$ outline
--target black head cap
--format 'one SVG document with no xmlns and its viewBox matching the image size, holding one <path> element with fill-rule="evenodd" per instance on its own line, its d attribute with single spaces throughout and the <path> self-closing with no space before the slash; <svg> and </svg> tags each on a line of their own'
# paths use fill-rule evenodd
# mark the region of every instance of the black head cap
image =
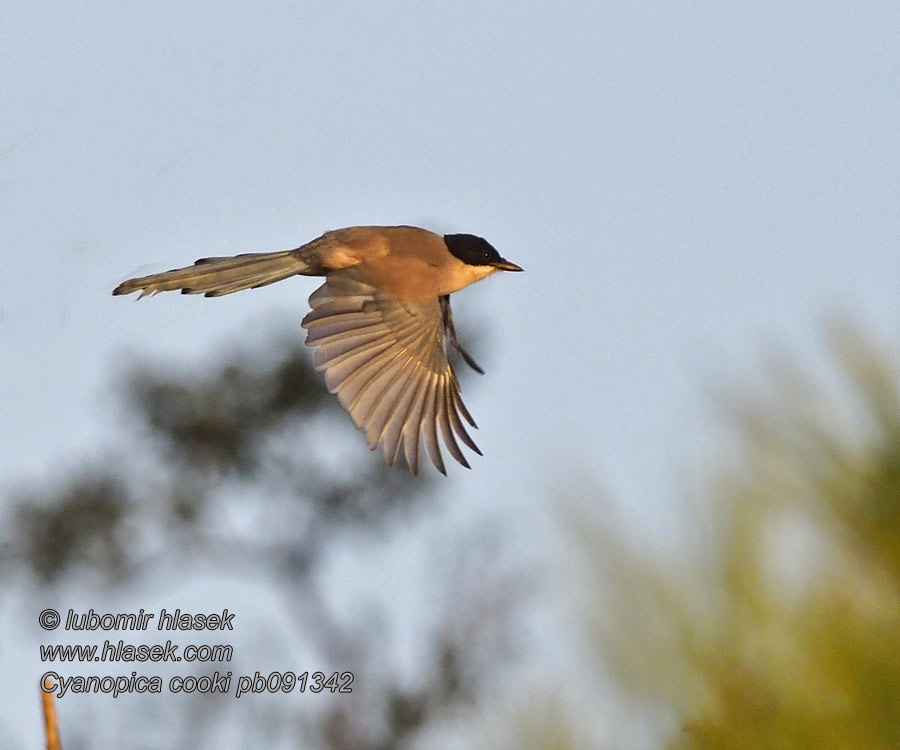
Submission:
<svg viewBox="0 0 900 750">
<path fill-rule="evenodd" d="M 464 263 L 475 266 L 493 266 L 501 270 L 523 270 L 502 258 L 496 249 L 483 238 L 469 234 L 448 234 L 443 237 L 448 249 L 453 255 Z"/>
</svg>

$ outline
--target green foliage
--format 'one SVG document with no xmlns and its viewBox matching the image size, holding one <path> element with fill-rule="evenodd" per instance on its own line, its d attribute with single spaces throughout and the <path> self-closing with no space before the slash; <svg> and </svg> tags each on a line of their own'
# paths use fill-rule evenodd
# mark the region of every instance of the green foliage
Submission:
<svg viewBox="0 0 900 750">
<path fill-rule="evenodd" d="M 830 391 L 793 367 L 778 368 L 769 393 L 751 398 L 733 393 L 726 399 L 739 427 L 737 444 L 714 470 L 709 492 L 692 506 L 692 516 L 682 531 L 686 549 L 650 552 L 630 546 L 607 526 L 579 518 L 583 546 L 592 561 L 594 596 L 588 609 L 600 655 L 649 722 L 655 723 L 673 750 L 787 750 L 792 748 L 892 750 L 900 746 L 900 382 L 900 371 L 887 354 L 848 329 L 838 329 L 833 338 L 842 380 Z"/>
<path fill-rule="evenodd" d="M 253 361 L 246 355 L 238 354 L 215 370 L 193 378 L 173 378 L 147 366 L 135 368 L 127 378 L 126 398 L 140 419 L 162 439 L 169 456 L 201 468 L 249 473 L 257 468 L 259 448 L 265 445 L 265 437 L 289 420 L 312 414 L 329 406 L 329 397 L 319 376 L 309 366 L 307 353 L 299 342 L 285 347 L 276 360 Z"/>
<path fill-rule="evenodd" d="M 551 686 L 538 691 L 516 685 L 524 699 L 479 732 L 484 696 L 477 691 L 477 654 L 499 651 L 505 643 L 505 617 L 519 602 L 505 602 L 511 582 L 485 580 L 486 563 L 474 561 L 478 575 L 448 599 L 442 627 L 434 631 L 429 676 L 414 687 L 384 681 L 370 711 L 356 698 L 334 702 L 310 734 L 319 747 L 381 750 L 409 745 L 450 709 L 466 708 L 471 732 L 486 737 L 483 747 L 561 750 L 646 747 L 649 735 L 671 750 L 894 750 L 900 746 L 900 368 L 890 355 L 847 328 L 833 331 L 838 378 L 817 378 L 786 364 L 775 368 L 766 392 L 730 392 L 721 399 L 733 428 L 666 546 L 638 543 L 590 489 L 591 510 L 574 511 L 570 530 L 583 554 L 585 587 L 577 603 L 598 660 L 577 653 L 584 670 L 570 681 L 581 689 L 577 708 Z M 119 455 L 58 482 L 52 490 L 27 488 L 15 490 L 3 528 L 2 557 L 7 576 L 26 568 L 40 585 L 66 582 L 76 569 L 91 569 L 118 586 L 151 567 L 148 560 L 180 568 L 182 548 L 243 571 L 252 560 L 255 575 L 309 601 L 314 571 L 332 539 L 349 525 L 375 534 L 378 522 L 424 495 L 428 479 L 385 467 L 379 456 L 344 461 L 331 420 L 346 421 L 298 346 L 280 346 L 272 358 L 237 352 L 222 364 L 188 378 L 137 365 L 124 378 L 123 403 L 135 436 Z M 222 535 L 219 523 L 236 497 L 261 509 L 241 534 Z M 321 609 L 317 626 L 324 644 L 341 653 L 351 641 Z M 584 692 L 611 675 L 618 697 Z M 366 644 L 368 668 L 377 665 L 378 639 Z M 357 457 L 362 445 L 349 440 L 346 449 Z"/>
<path fill-rule="evenodd" d="M 151 716 L 164 711 L 168 746 L 214 746 L 225 725 L 241 727 L 233 746 L 258 747 L 274 734 L 328 750 L 388 750 L 407 746 L 442 715 L 474 701 L 473 675 L 486 668 L 477 657 L 505 633 L 504 613 L 486 612 L 482 600 L 506 602 L 518 589 L 486 570 L 495 545 L 459 542 L 460 549 L 441 548 L 440 562 L 452 566 L 430 581 L 429 604 L 439 610 L 421 657 L 424 674 L 415 682 L 400 678 L 390 659 L 391 602 L 373 602 L 365 613 L 370 622 L 345 622 L 331 611 L 324 591 L 333 584 L 325 574 L 333 551 L 353 544 L 387 551 L 398 530 L 389 523 L 429 496 L 433 481 L 427 474 L 413 477 L 402 464 L 388 469 L 380 453 L 371 453 L 313 367 L 296 334 L 274 336 L 270 345 L 229 351 L 223 360 L 178 373 L 145 363 L 133 364 L 119 376 L 119 406 L 124 416 L 115 449 L 43 484 L 22 482 L 11 492 L 0 527 L 0 574 L 9 582 L 27 581 L 31 586 L 7 586 L 7 592 L 25 591 L 42 603 L 54 590 L 76 599 L 88 589 L 112 589 L 122 611 L 137 611 L 149 590 L 172 590 L 209 570 L 275 594 L 298 627 L 297 637 L 319 654 L 316 667 L 332 662 L 359 675 L 352 694 L 322 695 L 319 702 L 268 705 L 271 695 L 219 702 L 211 695 L 204 702 L 154 696 L 135 710 L 126 731 L 107 722 L 108 697 L 76 704 L 60 701 L 64 737 L 90 726 L 81 745 L 106 748 L 128 735 L 130 744 L 151 742 L 160 726 Z M 100 713 L 108 736 L 95 732 L 90 710 Z M 252 659 L 234 670 L 259 666 Z"/>
<path fill-rule="evenodd" d="M 125 564 L 124 551 L 127 546 L 126 520 L 131 510 L 127 490 L 119 478 L 99 472 L 76 477 L 48 497 L 31 492 L 21 492 L 14 501 L 10 527 L 15 531 L 5 545 L 7 554 L 18 560 L 27 561 L 41 583 L 52 583 L 64 572 L 78 564 L 102 569 L 112 578 L 121 576 Z"/>
<path fill-rule="evenodd" d="M 389 471 L 379 456 L 368 455 L 359 443 L 323 438 L 338 420 L 346 431 L 347 419 L 309 363 L 309 357 L 295 337 L 274 336 L 272 345 L 261 352 L 233 351 L 225 361 L 193 375 L 172 374 L 146 364 L 136 364 L 122 376 L 121 405 L 132 431 L 129 445 L 127 432 L 120 437 L 119 452 L 82 468 L 73 476 L 55 478 L 57 489 L 49 491 L 22 485 L 12 493 L 11 510 L 3 525 L 3 573 L 29 568 L 41 584 L 63 579 L 78 566 L 120 583 L 148 570 L 148 549 L 157 544 L 151 559 L 165 559 L 165 552 L 153 539 L 163 538 L 175 551 L 189 543 L 198 556 L 227 558 L 226 548 L 268 560 L 274 568 L 297 571 L 307 568 L 336 525 L 373 523 L 408 505 L 428 484 L 428 477 L 413 478 L 401 467 Z M 215 536 L 216 519 L 228 513 L 228 494 L 254 494 L 260 503 L 273 506 L 271 528 L 246 529 L 251 537 L 276 539 L 267 548 L 246 540 Z M 334 459 L 345 449 L 357 458 L 342 464 Z"/>
</svg>

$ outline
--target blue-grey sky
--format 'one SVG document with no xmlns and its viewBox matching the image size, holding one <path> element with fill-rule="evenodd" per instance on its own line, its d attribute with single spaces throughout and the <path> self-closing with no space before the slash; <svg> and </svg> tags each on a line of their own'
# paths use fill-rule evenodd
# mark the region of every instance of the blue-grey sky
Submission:
<svg viewBox="0 0 900 750">
<path fill-rule="evenodd" d="M 445 488 L 464 507 L 504 507 L 525 518 L 558 486 L 586 468 L 638 521 L 668 513 L 684 460 L 707 441 L 709 389 L 756 371 L 775 343 L 811 352 L 829 314 L 842 311 L 884 337 L 897 337 L 900 212 L 900 10 L 896 3 L 513 3 L 224 2 L 135 4 L 5 0 L 0 29 L 0 333 L 0 479 L 49 476 L 115 438 L 114 377 L 126 356 L 193 364 L 252 332 L 279 310 L 296 331 L 317 280 L 297 279 L 216 300 L 165 294 L 138 304 L 109 294 L 125 277 L 187 264 L 199 256 L 291 248 L 340 225 L 406 223 L 483 235 L 527 273 L 496 276 L 457 295 L 454 309 L 466 330 L 484 330 L 476 354 L 488 375 L 466 380 L 465 391 L 484 454 L 471 473 L 453 466 Z"/>
</svg>

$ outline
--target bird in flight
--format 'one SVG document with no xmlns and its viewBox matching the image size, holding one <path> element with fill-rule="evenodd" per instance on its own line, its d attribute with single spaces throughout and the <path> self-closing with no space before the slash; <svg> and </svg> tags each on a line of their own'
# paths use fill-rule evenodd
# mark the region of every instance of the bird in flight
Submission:
<svg viewBox="0 0 900 750">
<path fill-rule="evenodd" d="M 326 281 L 309 297 L 311 309 L 300 324 L 307 332 L 306 344 L 314 348 L 314 365 L 359 429 L 364 430 L 370 449 L 381 447 L 389 465 L 394 465 L 402 448 L 409 470 L 418 475 L 420 443 L 424 443 L 428 457 L 442 474 L 446 474 L 438 437 L 439 430 L 446 449 L 459 464 L 471 468 L 456 439 L 481 455 L 462 422 L 477 426 L 462 401 L 457 377 L 447 357 L 446 344 L 450 344 L 475 371 L 484 372 L 460 344 L 453 324 L 449 295 L 496 272 L 524 270 L 505 259 L 483 238 L 469 234 L 441 235 L 412 226 L 359 226 L 330 231 L 294 250 L 199 259 L 192 266 L 124 281 L 113 292 L 114 296 L 140 291 L 140 297 L 171 290 L 211 297 L 264 286 L 295 275 L 324 276 Z"/>
</svg>

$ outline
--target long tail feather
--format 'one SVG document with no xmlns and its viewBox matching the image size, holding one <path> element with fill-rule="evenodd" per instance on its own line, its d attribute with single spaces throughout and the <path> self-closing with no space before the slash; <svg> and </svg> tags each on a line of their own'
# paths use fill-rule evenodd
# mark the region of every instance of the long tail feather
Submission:
<svg viewBox="0 0 900 750">
<path fill-rule="evenodd" d="M 303 274 L 308 268 L 307 264 L 292 251 L 281 251 L 269 253 L 251 253 L 228 257 L 201 258 L 192 266 L 128 280 L 114 289 L 113 295 L 122 295 L 141 290 L 140 297 L 160 292 L 180 289 L 183 294 L 204 294 L 208 296 L 218 296 L 270 284 L 297 274 Z"/>
</svg>

